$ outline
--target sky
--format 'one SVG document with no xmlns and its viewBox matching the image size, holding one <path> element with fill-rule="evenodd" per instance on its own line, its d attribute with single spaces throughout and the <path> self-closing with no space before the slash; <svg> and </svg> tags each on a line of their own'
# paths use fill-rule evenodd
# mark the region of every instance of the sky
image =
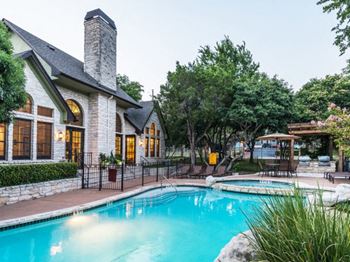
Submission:
<svg viewBox="0 0 350 262">
<path fill-rule="evenodd" d="M 153 89 L 157 95 L 160 85 L 166 82 L 167 72 L 174 70 L 176 61 L 185 64 L 195 59 L 201 46 L 208 45 L 212 46 L 227 36 L 236 44 L 246 43 L 247 48 L 252 52 L 254 60 L 260 63 L 260 70 L 267 73 L 271 76 L 276 75 L 288 82 L 292 89 L 297 90 L 311 78 L 319 78 L 329 74 L 340 73 L 345 66 L 348 55 L 339 56 L 338 48 L 333 45 L 335 34 L 330 30 L 336 23 L 335 14 L 323 14 L 321 6 L 316 5 L 317 0 L 61 0 L 57 1 L 47 0 L 0 0 L 0 18 L 5 18 L 62 50 L 83 61 L 83 20 L 86 12 L 99 7 L 115 21 L 118 33 L 117 40 L 117 72 L 129 76 L 131 80 L 139 81 L 145 88 L 143 100 L 149 100 Z"/>
</svg>

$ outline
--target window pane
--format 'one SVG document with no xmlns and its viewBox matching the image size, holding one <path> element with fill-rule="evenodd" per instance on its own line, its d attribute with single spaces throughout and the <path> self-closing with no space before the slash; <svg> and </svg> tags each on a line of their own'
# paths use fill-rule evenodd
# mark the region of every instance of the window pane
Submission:
<svg viewBox="0 0 350 262">
<path fill-rule="evenodd" d="M 155 132 L 156 128 L 154 123 L 152 123 L 151 126 L 150 130 L 150 134 L 151 136 L 155 136 Z"/>
<path fill-rule="evenodd" d="M 151 138 L 150 141 L 150 157 L 155 157 L 155 138 Z"/>
<path fill-rule="evenodd" d="M 119 156 L 122 156 L 122 136 L 120 135 L 116 135 L 115 138 L 115 154 Z"/>
<path fill-rule="evenodd" d="M 37 158 L 40 159 L 51 159 L 52 151 L 51 152 L 52 138 L 52 124 L 48 123 L 38 122 L 37 125 Z"/>
<path fill-rule="evenodd" d="M 160 139 L 156 139 L 156 152 L 158 158 L 160 155 Z"/>
<path fill-rule="evenodd" d="M 27 99 L 25 105 L 21 108 L 17 110 L 19 112 L 32 113 L 32 101 L 30 97 L 29 96 L 28 94 Z"/>
<path fill-rule="evenodd" d="M 31 125 L 32 125 L 31 121 L 27 120 L 25 120 L 15 119 L 15 121 L 13 127 L 13 159 L 30 159 L 31 155 Z"/>
<path fill-rule="evenodd" d="M 160 130 L 157 130 L 157 135 L 159 138 L 160 134 Z"/>
<path fill-rule="evenodd" d="M 146 127 L 145 132 L 145 134 L 149 134 L 149 129 L 150 128 Z"/>
<path fill-rule="evenodd" d="M 120 114 L 116 114 L 116 132 L 121 133 L 122 133 L 122 124 L 121 119 L 119 115 Z"/>
<path fill-rule="evenodd" d="M 38 107 L 38 115 L 49 117 L 53 117 L 53 109 L 45 107 L 39 106 Z"/>
<path fill-rule="evenodd" d="M 71 100 L 67 100 L 66 102 L 68 106 L 72 112 L 76 120 L 72 123 L 75 125 L 83 126 L 83 117 L 82 112 L 80 107 L 75 101 Z"/>
<path fill-rule="evenodd" d="M 5 155 L 6 141 L 6 125 L 2 123 L 0 123 L 0 159 L 5 159 Z"/>
<path fill-rule="evenodd" d="M 135 147 L 136 145 L 135 140 L 135 136 L 126 136 L 126 162 L 130 164 L 133 163 L 135 163 Z"/>
<path fill-rule="evenodd" d="M 146 137 L 145 140 L 145 157 L 148 157 L 149 155 L 149 151 L 148 153 L 149 149 L 148 151 L 149 145 L 149 138 Z"/>
</svg>

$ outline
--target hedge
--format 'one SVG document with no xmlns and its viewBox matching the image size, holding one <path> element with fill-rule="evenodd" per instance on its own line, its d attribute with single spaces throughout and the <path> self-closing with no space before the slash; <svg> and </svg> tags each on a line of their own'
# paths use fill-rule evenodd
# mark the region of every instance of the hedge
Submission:
<svg viewBox="0 0 350 262">
<path fill-rule="evenodd" d="M 31 164 L 20 164 L 0 165 L 0 187 L 11 186 L 25 184 L 35 183 L 68 178 L 72 178 L 76 177 L 77 173 L 77 164 L 75 163 L 60 162 L 60 163 Z"/>
</svg>

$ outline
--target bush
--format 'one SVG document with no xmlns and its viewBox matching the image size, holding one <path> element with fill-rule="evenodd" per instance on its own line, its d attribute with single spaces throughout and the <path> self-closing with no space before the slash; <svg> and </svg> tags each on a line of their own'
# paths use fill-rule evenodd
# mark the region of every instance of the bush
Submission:
<svg viewBox="0 0 350 262">
<path fill-rule="evenodd" d="M 252 163 L 248 160 L 242 160 L 240 161 L 239 161 L 233 165 L 233 171 L 236 172 L 237 172 L 256 173 L 260 171 L 259 165 L 255 162 Z"/>
<path fill-rule="evenodd" d="M 10 186 L 17 185 L 42 182 L 46 181 L 77 177 L 76 176 L 77 172 L 77 163 L 65 163 L 56 163 L 34 164 L 6 165 L 0 165 L 0 187 Z"/>
<path fill-rule="evenodd" d="M 335 261 L 350 261 L 350 219 L 349 215 L 336 209 L 330 210 L 323 206 L 321 201 L 319 206 L 312 204 L 307 205 L 307 202 L 299 191 L 295 189 L 295 196 L 279 197 L 272 198 L 261 207 L 257 209 L 256 216 L 247 218 L 254 237 L 255 238 L 251 240 L 257 252 L 258 259 L 271 262 L 284 261 L 302 262 L 307 261 L 318 261 L 322 262 Z"/>
</svg>

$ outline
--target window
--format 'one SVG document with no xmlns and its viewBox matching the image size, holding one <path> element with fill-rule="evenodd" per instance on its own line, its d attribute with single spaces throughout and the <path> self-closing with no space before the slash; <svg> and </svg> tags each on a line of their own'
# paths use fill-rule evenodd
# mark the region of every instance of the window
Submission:
<svg viewBox="0 0 350 262">
<path fill-rule="evenodd" d="M 145 139 L 145 157 L 148 157 L 149 155 L 149 151 L 148 153 L 149 149 L 148 151 L 149 147 L 149 139 L 147 136 Z"/>
<path fill-rule="evenodd" d="M 3 160 L 5 159 L 6 145 L 6 125 L 3 123 L 1 123 L 0 126 L 0 159 Z"/>
<path fill-rule="evenodd" d="M 72 112 L 75 118 L 75 121 L 73 123 L 74 125 L 83 126 L 83 116 L 81 108 L 79 104 L 73 100 L 69 99 L 70 100 L 66 100 L 66 102 L 68 106 Z"/>
<path fill-rule="evenodd" d="M 130 164 L 134 164 L 135 162 L 135 155 L 136 141 L 135 136 L 131 135 L 127 136 L 126 137 L 126 163 Z"/>
<path fill-rule="evenodd" d="M 149 134 L 149 129 L 150 128 L 146 127 L 145 132 L 145 134 Z"/>
<path fill-rule="evenodd" d="M 156 153 L 157 157 L 160 157 L 160 140 L 158 137 L 156 140 Z"/>
<path fill-rule="evenodd" d="M 151 126 L 150 130 L 150 134 L 151 136 L 155 136 L 156 126 L 155 128 L 155 123 L 152 123 Z"/>
<path fill-rule="evenodd" d="M 160 137 L 160 130 L 157 130 L 157 136 Z"/>
<path fill-rule="evenodd" d="M 30 113 L 31 115 L 32 111 L 32 101 L 31 97 L 27 94 L 27 97 L 25 105 L 17 110 L 19 112 Z"/>
<path fill-rule="evenodd" d="M 41 106 L 38 106 L 37 111 L 38 111 L 37 114 L 41 116 L 49 117 L 53 117 L 53 109 Z"/>
<path fill-rule="evenodd" d="M 155 138 L 150 138 L 150 157 L 155 157 Z"/>
<path fill-rule="evenodd" d="M 51 159 L 52 151 L 51 147 L 52 145 L 52 124 L 49 123 L 39 122 L 37 124 L 37 159 Z"/>
<path fill-rule="evenodd" d="M 13 159 L 30 159 L 31 155 L 31 134 L 32 122 L 28 120 L 16 119 L 15 120 L 13 127 Z"/>
<path fill-rule="evenodd" d="M 119 114 L 116 114 L 116 132 L 121 133 L 122 133 L 122 122 L 120 117 Z"/>
<path fill-rule="evenodd" d="M 122 156 L 122 135 L 116 134 L 115 139 L 115 155 Z"/>
</svg>

